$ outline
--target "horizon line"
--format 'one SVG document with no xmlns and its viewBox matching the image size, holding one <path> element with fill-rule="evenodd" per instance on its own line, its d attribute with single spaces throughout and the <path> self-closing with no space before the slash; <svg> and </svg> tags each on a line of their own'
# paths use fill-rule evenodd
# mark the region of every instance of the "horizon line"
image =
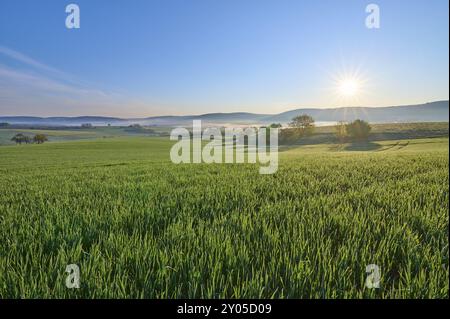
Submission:
<svg viewBox="0 0 450 319">
<path fill-rule="evenodd" d="M 420 103 L 412 104 L 405 104 L 382 106 L 349 106 L 327 107 L 303 107 L 295 108 L 278 113 L 256 113 L 243 111 L 227 112 L 214 112 L 198 114 L 170 115 L 156 115 L 152 116 L 132 117 L 122 117 L 107 115 L 87 115 L 65 116 L 64 115 L 58 116 L 48 116 L 26 115 L 0 115 L 0 119 L 1 118 L 28 117 L 46 119 L 55 118 L 83 118 L 81 117 L 90 118 L 110 118 L 122 120 L 126 120 L 147 119 L 151 118 L 172 117 L 192 117 L 209 115 L 216 114 L 249 114 L 267 116 L 272 116 L 298 110 L 332 110 L 346 108 L 380 108 L 403 107 L 423 105 L 442 102 L 449 102 L 449 99 L 445 99 L 441 100 L 437 100 Z"/>
</svg>

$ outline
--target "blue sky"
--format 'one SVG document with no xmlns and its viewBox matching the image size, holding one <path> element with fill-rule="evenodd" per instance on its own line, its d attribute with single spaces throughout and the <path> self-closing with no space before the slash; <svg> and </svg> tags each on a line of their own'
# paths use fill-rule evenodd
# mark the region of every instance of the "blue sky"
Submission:
<svg viewBox="0 0 450 319">
<path fill-rule="evenodd" d="M 449 67 L 448 0 L 394 0 L 381 1 L 339 0 L 304 1 L 296 0 L 132 0 L 85 0 L 73 1 L 51 0 L 32 1 L 18 0 L 0 0 L 0 115 L 74 116 L 79 115 L 105 115 L 127 117 L 137 117 L 167 114 L 191 114 L 240 111 L 264 113 L 276 113 L 299 107 L 333 107 L 354 105 L 379 106 L 420 103 L 448 98 Z M 70 3 L 78 3 L 81 13 L 81 28 L 69 30 L 65 26 L 65 6 Z M 381 26 L 378 30 L 365 28 L 366 5 L 372 2 L 379 5 Z M 359 88 L 357 94 L 347 98 L 337 92 L 340 81 L 347 78 L 357 79 Z"/>
</svg>

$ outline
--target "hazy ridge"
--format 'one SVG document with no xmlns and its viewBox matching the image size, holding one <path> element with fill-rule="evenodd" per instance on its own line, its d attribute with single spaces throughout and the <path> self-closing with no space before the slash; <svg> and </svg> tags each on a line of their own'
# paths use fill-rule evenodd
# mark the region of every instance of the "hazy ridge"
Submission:
<svg viewBox="0 0 450 319">
<path fill-rule="evenodd" d="M 328 108 L 301 108 L 288 111 L 277 114 L 262 114 L 242 112 L 226 113 L 211 113 L 199 115 L 173 116 L 159 116 L 143 118 L 124 118 L 100 116 L 56 117 L 12 116 L 0 116 L 0 122 L 6 122 L 10 124 L 35 125 L 60 126 L 78 126 L 84 123 L 90 123 L 97 126 L 105 126 L 109 124 L 115 126 L 121 126 L 133 124 L 150 125 L 179 125 L 188 123 L 195 119 L 200 119 L 206 123 L 231 124 L 266 124 L 275 122 L 280 123 L 287 123 L 296 115 L 305 113 L 311 115 L 317 121 L 326 122 L 347 121 L 351 121 L 355 119 L 362 119 L 376 123 L 394 123 L 398 122 L 402 123 L 415 122 L 449 122 L 449 100 L 413 105 L 408 105 L 385 107 L 350 107 Z"/>
</svg>

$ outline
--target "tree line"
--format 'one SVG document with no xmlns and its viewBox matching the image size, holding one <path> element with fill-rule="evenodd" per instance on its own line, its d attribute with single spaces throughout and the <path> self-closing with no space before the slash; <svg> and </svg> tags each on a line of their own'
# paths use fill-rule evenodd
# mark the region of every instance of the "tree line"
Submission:
<svg viewBox="0 0 450 319">
<path fill-rule="evenodd" d="M 42 144 L 46 141 L 48 141 L 48 138 L 43 134 L 37 134 L 33 137 L 28 136 L 21 133 L 18 134 L 16 134 L 13 138 L 12 136 L 11 141 L 15 142 L 15 143 L 20 145 L 23 144 L 32 144 L 30 143 Z"/>
<path fill-rule="evenodd" d="M 287 128 L 280 129 L 280 143 L 291 143 L 299 140 L 300 138 L 310 136 L 313 134 L 315 127 L 315 122 L 312 116 L 305 114 L 296 116 L 292 119 Z M 357 120 L 347 123 L 342 121 L 335 125 L 335 136 L 339 143 L 343 143 L 351 141 L 362 141 L 367 140 L 371 131 L 371 127 L 369 123 L 360 119 L 355 119 Z M 280 128 L 283 126 L 277 122 L 270 125 L 271 128 Z"/>
</svg>

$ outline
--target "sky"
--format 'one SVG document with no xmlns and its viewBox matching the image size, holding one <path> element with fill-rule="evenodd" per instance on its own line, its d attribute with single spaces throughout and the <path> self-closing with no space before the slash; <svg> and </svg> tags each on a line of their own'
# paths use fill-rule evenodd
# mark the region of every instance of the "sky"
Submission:
<svg viewBox="0 0 450 319">
<path fill-rule="evenodd" d="M 190 0 L 35 0 L 0 0 L 0 115 L 67 116 L 94 115 L 126 117 L 195 114 L 218 112 L 251 112 L 272 114 L 303 107 L 382 106 L 414 104 L 449 99 L 449 5 L 447 0 Z M 66 29 L 66 5 L 76 3 L 80 9 L 80 29 Z M 376 3 L 380 10 L 380 28 L 366 28 L 366 5 Z M 345 90 L 348 85 L 358 87 L 349 94 Z"/>
</svg>

